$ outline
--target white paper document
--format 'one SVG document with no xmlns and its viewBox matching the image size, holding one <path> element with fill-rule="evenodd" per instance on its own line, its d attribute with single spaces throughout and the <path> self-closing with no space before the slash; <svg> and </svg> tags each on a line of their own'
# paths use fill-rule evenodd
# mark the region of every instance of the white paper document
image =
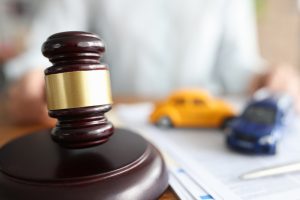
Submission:
<svg viewBox="0 0 300 200">
<path fill-rule="evenodd" d="M 167 154 L 166 160 L 171 159 L 168 163 L 170 174 L 170 183 L 182 199 L 221 199 L 230 200 L 234 199 L 257 200 L 281 200 L 285 199 L 292 200 L 300 199 L 300 173 L 296 173 L 279 176 L 250 180 L 243 180 L 239 177 L 248 172 L 259 169 L 272 166 L 300 161 L 300 129 L 295 126 L 284 136 L 278 147 L 278 153 L 274 156 L 263 155 L 263 156 L 242 154 L 229 150 L 225 143 L 225 135 L 220 130 L 208 129 L 161 129 L 149 124 L 148 117 L 152 109 L 152 104 L 135 104 L 131 105 L 123 105 L 117 106 L 114 110 L 120 124 L 126 125 L 126 127 L 136 131 L 151 141 L 163 152 Z M 179 169 L 183 170 L 181 175 Z"/>
</svg>

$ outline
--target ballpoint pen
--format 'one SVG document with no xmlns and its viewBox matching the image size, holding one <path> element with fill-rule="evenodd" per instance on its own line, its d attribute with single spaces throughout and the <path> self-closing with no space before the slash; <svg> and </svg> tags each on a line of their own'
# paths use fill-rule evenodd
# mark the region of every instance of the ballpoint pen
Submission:
<svg viewBox="0 0 300 200">
<path fill-rule="evenodd" d="M 244 180 L 248 180 L 253 179 L 267 177 L 271 176 L 280 175 L 288 173 L 296 172 L 300 172 L 300 162 L 295 162 L 297 163 L 292 163 L 288 164 L 280 165 L 267 168 L 256 170 L 242 175 L 240 178 Z"/>
</svg>

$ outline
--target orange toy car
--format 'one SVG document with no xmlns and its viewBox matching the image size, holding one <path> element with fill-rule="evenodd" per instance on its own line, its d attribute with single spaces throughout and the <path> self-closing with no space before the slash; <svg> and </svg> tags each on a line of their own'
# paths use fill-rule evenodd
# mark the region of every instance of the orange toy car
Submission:
<svg viewBox="0 0 300 200">
<path fill-rule="evenodd" d="M 161 127 L 199 127 L 220 128 L 224 128 L 229 121 L 235 116 L 235 112 L 229 104 L 222 100 L 216 99 L 211 96 L 206 92 L 201 90 L 181 90 L 173 93 L 168 97 L 166 101 L 162 102 L 156 104 L 155 108 L 150 117 L 150 122 L 157 125 Z"/>
</svg>

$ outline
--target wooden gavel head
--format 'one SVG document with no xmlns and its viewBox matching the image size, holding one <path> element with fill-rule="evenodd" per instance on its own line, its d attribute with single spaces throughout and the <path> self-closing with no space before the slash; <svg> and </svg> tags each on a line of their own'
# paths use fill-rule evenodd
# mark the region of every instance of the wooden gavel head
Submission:
<svg viewBox="0 0 300 200">
<path fill-rule="evenodd" d="M 113 133 L 113 125 L 105 118 L 104 114 L 111 109 L 112 101 L 108 66 L 99 62 L 105 50 L 104 42 L 97 36 L 91 33 L 85 32 L 61 32 L 53 35 L 49 37 L 42 47 L 42 54 L 49 59 L 53 65 L 45 70 L 46 92 L 49 116 L 58 119 L 56 126 L 52 131 L 52 138 L 61 145 L 70 148 L 83 148 L 97 145 L 106 142 Z"/>
</svg>

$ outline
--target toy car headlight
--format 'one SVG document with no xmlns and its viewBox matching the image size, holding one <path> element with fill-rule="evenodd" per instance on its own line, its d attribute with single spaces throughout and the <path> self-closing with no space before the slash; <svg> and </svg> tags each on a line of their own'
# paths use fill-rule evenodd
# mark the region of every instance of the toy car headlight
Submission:
<svg viewBox="0 0 300 200">
<path fill-rule="evenodd" d="M 275 138 L 271 135 L 266 135 L 268 136 L 263 136 L 263 137 L 259 139 L 259 143 L 263 145 L 268 144 L 274 144 L 275 140 Z"/>
</svg>

